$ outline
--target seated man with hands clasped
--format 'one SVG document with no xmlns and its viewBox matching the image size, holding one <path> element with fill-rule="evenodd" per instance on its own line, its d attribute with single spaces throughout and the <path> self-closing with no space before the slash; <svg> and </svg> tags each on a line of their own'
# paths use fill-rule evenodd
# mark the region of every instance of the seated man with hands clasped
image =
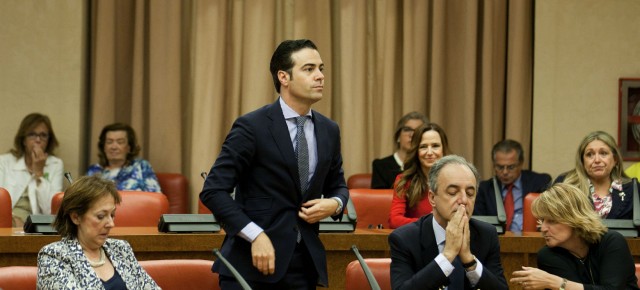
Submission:
<svg viewBox="0 0 640 290">
<path fill-rule="evenodd" d="M 422 217 L 417 221 L 398 228 L 390 234 L 389 239 L 391 254 L 391 283 L 393 289 L 455 289 L 508 289 L 500 259 L 500 247 L 496 230 L 494 226 L 471 218 L 473 210 L 479 175 L 475 167 L 460 156 L 449 155 L 442 158 L 434 164 L 429 173 L 429 187 L 428 198 L 433 207 L 433 213 Z"/>
<path fill-rule="evenodd" d="M 546 246 L 539 250 L 537 256 L 537 264 L 539 268 L 524 267 L 519 271 L 514 272 L 511 282 L 521 284 L 524 289 L 560 289 L 564 290 L 583 289 L 638 289 L 634 261 L 629 248 L 625 239 L 619 232 L 607 230 L 586 194 L 578 188 L 569 184 L 559 183 L 542 193 L 532 204 L 532 213 L 539 221 Z"/>
<path fill-rule="evenodd" d="M 53 226 L 62 237 L 62 240 L 45 246 L 39 252 L 37 261 L 38 265 L 37 289 L 161 289 L 140 265 L 136 259 L 131 247 L 127 241 L 108 238 L 110 230 L 114 227 L 114 219 L 117 205 L 122 200 L 113 182 L 94 176 L 85 176 L 80 178 L 67 188 Z"/>
</svg>

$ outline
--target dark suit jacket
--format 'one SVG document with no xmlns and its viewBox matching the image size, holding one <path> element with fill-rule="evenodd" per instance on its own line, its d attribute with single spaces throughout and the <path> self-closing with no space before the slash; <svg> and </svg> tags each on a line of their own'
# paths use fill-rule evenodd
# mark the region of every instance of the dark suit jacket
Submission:
<svg viewBox="0 0 640 290">
<path fill-rule="evenodd" d="M 226 236 L 220 251 L 242 275 L 249 281 L 273 283 L 279 281 L 286 271 L 296 246 L 297 232 L 300 231 L 303 240 L 309 251 L 318 274 L 318 284 L 328 285 L 325 250 L 318 236 L 319 223 L 309 224 L 297 216 L 302 203 L 308 200 L 320 198 L 322 194 L 327 198 L 338 197 L 346 207 L 348 196 L 348 192 L 343 173 L 340 146 L 340 132 L 337 124 L 316 111 L 312 112 L 317 144 L 318 163 L 305 195 L 301 197 L 297 165 L 294 150 L 280 104 L 276 102 L 240 117 L 235 121 L 207 178 L 200 196 L 201 201 L 208 207 L 223 224 Z M 252 265 L 251 244 L 236 234 L 252 221 L 262 228 L 272 241 L 276 255 L 275 274 L 264 276 Z M 228 268 L 216 261 L 212 269 L 222 275 L 233 276 Z M 229 195 L 235 189 L 235 200 Z M 340 214 L 333 218 L 341 218 Z"/>
<path fill-rule="evenodd" d="M 391 252 L 391 279 L 392 289 L 438 289 L 449 284 L 449 280 L 434 259 L 439 253 L 433 230 L 433 215 L 429 214 L 414 222 L 401 227 L 392 232 L 389 237 L 389 241 Z M 500 259 L 500 248 L 497 233 L 494 226 L 477 220 L 470 219 L 471 251 L 483 265 L 483 271 L 478 284 L 471 288 L 465 274 L 465 289 L 492 289 L 496 290 L 508 289 Z"/>
<path fill-rule="evenodd" d="M 622 191 L 616 190 L 618 189 L 613 189 L 611 193 L 612 201 L 612 207 L 606 219 L 633 219 L 633 185 L 632 180 L 622 185 Z M 562 183 L 566 176 L 566 174 L 562 174 L 557 177 L 554 183 Z M 621 192 L 624 192 L 624 200 L 623 200 Z"/>
<path fill-rule="evenodd" d="M 482 216 L 487 215 L 496 215 L 497 211 L 495 194 L 492 177 L 490 179 L 482 181 L 479 186 L 474 208 L 474 215 Z M 521 170 L 521 181 L 523 189 L 523 200 L 525 195 L 532 192 L 540 193 L 547 189 L 551 183 L 551 175 L 544 173 L 542 174 L 527 170 Z M 502 184 L 498 178 L 497 180 L 499 188 L 502 188 Z"/>
<path fill-rule="evenodd" d="M 392 153 L 392 155 L 386 157 L 381 159 L 375 159 L 372 163 L 372 175 L 371 188 L 378 189 L 392 189 L 397 175 L 401 173 L 401 168 L 397 163 Z"/>
</svg>

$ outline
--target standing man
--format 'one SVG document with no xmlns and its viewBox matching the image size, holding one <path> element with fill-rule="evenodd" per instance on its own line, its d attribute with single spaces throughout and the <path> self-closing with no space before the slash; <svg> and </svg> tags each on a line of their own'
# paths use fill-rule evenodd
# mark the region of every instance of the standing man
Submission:
<svg viewBox="0 0 640 290">
<path fill-rule="evenodd" d="M 343 174 L 339 128 L 335 122 L 312 110 L 311 106 L 322 98 L 324 81 L 324 65 L 316 46 L 311 40 L 286 40 L 277 47 L 271 59 L 270 68 L 276 90 L 281 95 L 276 102 L 240 117 L 235 121 L 205 182 L 200 199 L 224 225 L 226 236 L 220 251 L 248 282 L 253 289 L 315 289 L 317 284 L 326 287 L 328 283 L 325 250 L 318 236 L 319 220 L 331 216 L 335 219 L 341 218 L 343 205 L 347 204 L 348 192 Z M 220 285 L 222 289 L 242 289 L 225 265 L 216 260 L 212 270 L 220 274 Z M 229 195 L 235 189 L 235 200 Z"/>
<path fill-rule="evenodd" d="M 500 249 L 497 233 L 494 226 L 471 218 L 476 194 L 478 175 L 476 168 L 460 156 L 448 155 L 437 161 L 430 170 L 428 198 L 433 208 L 433 213 L 422 217 L 417 221 L 396 229 L 389 237 L 391 253 L 391 282 L 393 290 L 406 289 L 477 289 L 508 289 L 500 260 Z"/>
<path fill-rule="evenodd" d="M 492 156 L 498 188 L 500 189 L 507 218 L 506 230 L 514 232 L 521 232 L 523 223 L 523 201 L 526 194 L 533 192 L 539 193 L 544 191 L 551 185 L 551 175 L 544 173 L 542 174 L 527 170 L 522 170 L 524 159 L 524 155 L 522 147 L 520 143 L 514 140 L 506 139 L 494 145 L 492 151 Z M 490 215 L 497 215 L 497 207 L 494 188 L 493 177 L 480 183 L 474 214 L 479 216 Z"/>
</svg>

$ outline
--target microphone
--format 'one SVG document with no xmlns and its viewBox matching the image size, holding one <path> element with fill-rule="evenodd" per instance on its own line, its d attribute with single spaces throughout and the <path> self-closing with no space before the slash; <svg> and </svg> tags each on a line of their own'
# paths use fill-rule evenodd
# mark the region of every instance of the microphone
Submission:
<svg viewBox="0 0 640 290">
<path fill-rule="evenodd" d="M 68 171 L 64 173 L 64 177 L 66 178 L 70 185 L 71 184 L 73 183 L 73 180 L 70 171 L 69 173 Z"/>
<path fill-rule="evenodd" d="M 220 259 L 231 272 L 236 279 L 240 284 L 243 290 L 250 290 L 252 289 L 248 284 L 246 281 L 234 267 L 221 255 L 220 251 L 216 248 L 212 250 L 214 251 L 213 252 L 218 259 Z"/>
<path fill-rule="evenodd" d="M 374 276 L 370 269 L 359 252 L 356 246 L 357 245 L 352 245 L 352 247 L 351 247 L 359 262 L 370 285 L 372 290 L 381 290 L 381 289 Z"/>
</svg>

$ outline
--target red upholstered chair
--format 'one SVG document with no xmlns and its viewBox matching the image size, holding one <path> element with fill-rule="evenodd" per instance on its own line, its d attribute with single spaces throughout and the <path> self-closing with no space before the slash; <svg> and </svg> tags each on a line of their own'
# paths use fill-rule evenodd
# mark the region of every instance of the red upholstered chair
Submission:
<svg viewBox="0 0 640 290">
<path fill-rule="evenodd" d="M 175 260 L 156 260 L 138 261 L 141 265 L 154 280 L 162 289 L 174 289 L 213 290 L 219 290 L 218 274 L 211 271 L 213 261 L 208 260 L 188 259 L 179 259 Z"/>
<path fill-rule="evenodd" d="M 0 267 L 0 289 L 11 290 L 31 290 L 36 289 L 37 277 L 37 266 L 10 266 L 8 267 Z"/>
<path fill-rule="evenodd" d="M 169 202 L 169 214 L 184 214 L 189 213 L 189 186 L 187 178 L 183 175 L 178 173 L 156 173 L 156 175 L 162 191 L 166 196 Z"/>
<path fill-rule="evenodd" d="M 382 290 L 391 290 L 390 275 L 390 268 L 391 258 L 368 258 L 364 260 L 370 269 L 376 280 Z M 371 289 L 370 285 L 358 260 L 354 260 L 348 264 L 346 271 L 346 275 L 345 279 L 346 283 L 345 288 L 347 290 L 354 290 Z"/>
<path fill-rule="evenodd" d="M 393 189 L 362 189 L 350 189 L 349 193 L 357 214 L 357 228 L 369 228 L 370 224 L 374 228 L 381 224 L 383 228 L 389 228 L 388 220 L 393 196 Z"/>
<path fill-rule="evenodd" d="M 199 199 L 198 204 L 198 213 L 201 214 L 210 214 L 212 213 Z"/>
<path fill-rule="evenodd" d="M 0 187 L 0 228 L 12 228 L 12 204 L 11 197 L 9 193 L 6 189 Z"/>
<path fill-rule="evenodd" d="M 640 264 L 635 264 L 635 273 L 637 280 L 637 285 L 640 289 Z"/>
<path fill-rule="evenodd" d="M 130 191 L 119 191 L 122 200 L 116 211 L 115 225 L 118 227 L 136 227 L 157 226 L 159 220 L 162 214 L 167 214 L 169 209 L 169 203 L 165 194 L 154 192 Z M 52 200 L 52 211 L 56 213 L 60 207 L 64 193 L 57 193 Z"/>
<path fill-rule="evenodd" d="M 540 193 L 530 193 L 525 195 L 523 206 L 523 232 L 533 232 L 538 231 L 537 225 L 537 221 L 533 215 L 531 210 L 531 206 L 534 200 L 539 197 Z"/>
<path fill-rule="evenodd" d="M 368 173 L 357 173 L 359 174 L 354 174 L 349 177 L 347 181 L 347 186 L 349 189 L 362 188 L 371 188 L 371 184 L 372 174 Z"/>
</svg>

